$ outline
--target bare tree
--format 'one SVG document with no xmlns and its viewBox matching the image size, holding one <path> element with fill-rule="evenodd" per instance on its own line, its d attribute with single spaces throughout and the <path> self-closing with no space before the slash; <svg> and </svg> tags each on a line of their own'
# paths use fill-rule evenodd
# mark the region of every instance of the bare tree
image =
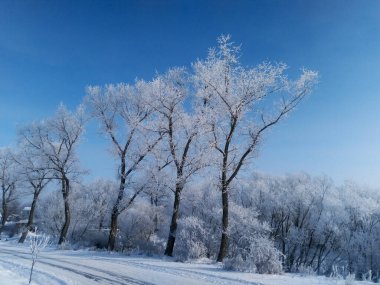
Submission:
<svg viewBox="0 0 380 285">
<path fill-rule="evenodd" d="M 32 229 L 34 219 L 34 215 L 38 199 L 41 193 L 52 179 L 52 172 L 50 168 L 46 167 L 45 163 L 44 158 L 39 155 L 36 155 L 34 148 L 25 138 L 22 138 L 19 145 L 19 151 L 14 157 L 15 162 L 18 164 L 20 179 L 26 186 L 28 188 L 32 190 L 32 194 L 33 196 L 28 217 L 28 220 L 24 228 L 21 236 L 18 243 L 24 243 L 29 231 Z"/>
<path fill-rule="evenodd" d="M 13 155 L 11 149 L 0 149 L 0 177 L 1 195 L 2 193 L 1 200 L 1 222 L 0 233 L 3 231 L 5 224 L 9 217 L 11 213 L 10 209 L 11 203 L 17 199 L 16 192 L 16 183 L 18 180 L 16 170 L 16 165 L 13 159 Z"/>
<path fill-rule="evenodd" d="M 58 244 L 65 242 L 70 224 L 70 208 L 69 197 L 71 185 L 70 183 L 83 173 L 79 168 L 79 160 L 76 155 L 76 148 L 80 142 L 80 138 L 84 130 L 83 110 L 80 106 L 76 112 L 71 112 L 61 105 L 55 115 L 48 120 L 37 123 L 25 128 L 21 132 L 21 138 L 33 149 L 34 155 L 39 157 L 43 162 L 41 169 L 46 169 L 51 171 L 53 179 L 60 181 L 62 194 L 64 205 L 64 222 L 60 234 Z"/>
<path fill-rule="evenodd" d="M 203 160 L 196 146 L 197 140 L 200 132 L 199 127 L 200 118 L 195 112 L 192 114 L 186 110 L 184 105 L 190 96 L 188 79 L 185 70 L 181 68 L 175 68 L 170 70 L 164 75 L 157 76 L 153 83 L 155 96 L 151 103 L 159 114 L 160 128 L 161 132 L 165 135 L 164 146 L 164 154 L 166 149 L 169 153 L 170 159 L 165 161 L 171 162 L 174 169 L 175 177 L 175 184 L 171 189 L 174 194 L 174 201 L 169 233 L 165 251 L 165 255 L 172 256 L 176 237 L 177 223 L 181 198 L 181 194 L 187 182 L 203 165 Z"/>
<path fill-rule="evenodd" d="M 107 85 L 104 87 L 93 86 L 88 88 L 88 95 L 86 98 L 86 105 L 88 106 L 93 117 L 97 119 L 101 126 L 101 130 L 111 141 L 113 153 L 116 155 L 119 161 L 118 166 L 119 188 L 112 208 L 110 229 L 108 245 L 108 250 L 114 250 L 118 226 L 118 218 L 121 213 L 130 206 L 143 189 L 139 187 L 128 196 L 126 197 L 127 190 L 134 190 L 130 186 L 132 176 L 144 160 L 162 138 L 159 133 L 153 133 L 150 126 L 153 113 L 147 99 L 151 91 L 151 84 L 144 81 L 139 81 L 134 85 L 123 84 L 113 85 Z"/>
<path fill-rule="evenodd" d="M 230 36 L 222 36 L 218 39 L 219 45 L 218 49 L 211 49 L 206 60 L 199 60 L 194 64 L 195 74 L 195 79 L 197 83 L 198 95 L 203 101 L 204 107 L 204 112 L 208 117 L 210 130 L 212 134 L 211 143 L 219 158 L 218 168 L 220 175 L 220 189 L 222 196 L 223 213 L 222 218 L 222 233 L 219 253 L 217 260 L 222 261 L 227 253 L 228 245 L 228 232 L 229 190 L 232 182 L 236 177 L 243 166 L 255 152 L 262 137 L 266 131 L 286 117 L 310 91 L 317 78 L 317 73 L 313 71 L 303 70 L 301 76 L 295 81 L 288 80 L 284 73 L 286 69 L 286 64 L 273 64 L 265 62 L 254 68 L 244 68 L 239 61 L 239 47 L 230 42 Z"/>
</svg>

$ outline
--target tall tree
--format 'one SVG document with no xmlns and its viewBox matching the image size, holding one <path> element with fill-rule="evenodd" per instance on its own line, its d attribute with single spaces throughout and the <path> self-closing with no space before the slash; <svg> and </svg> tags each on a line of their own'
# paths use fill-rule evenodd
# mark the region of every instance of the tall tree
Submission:
<svg viewBox="0 0 380 285">
<path fill-rule="evenodd" d="M 198 96 L 204 101 L 204 114 L 208 114 L 208 124 L 212 135 L 211 139 L 213 147 L 219 158 L 218 169 L 220 177 L 220 189 L 222 196 L 222 231 L 220 248 L 217 260 L 222 262 L 227 253 L 228 247 L 229 213 L 229 193 L 231 184 L 238 174 L 242 167 L 256 151 L 259 143 L 266 131 L 286 117 L 310 91 L 317 78 L 317 72 L 304 70 L 298 80 L 292 81 L 288 79 L 284 73 L 286 69 L 286 64 L 273 64 L 265 62 L 253 68 L 243 67 L 239 61 L 239 46 L 234 45 L 230 40 L 230 36 L 221 36 L 218 40 L 219 45 L 217 49 L 211 49 L 206 60 L 199 60 L 193 65 L 195 70 L 195 79 L 197 83 Z"/>
<path fill-rule="evenodd" d="M 127 184 L 131 182 L 130 179 L 144 160 L 162 138 L 161 134 L 153 132 L 151 127 L 153 114 L 153 110 L 148 104 L 151 91 L 151 83 L 143 81 L 139 81 L 134 85 L 123 84 L 111 85 L 107 85 L 104 87 L 94 86 L 88 88 L 88 95 L 85 101 L 93 117 L 97 119 L 101 126 L 101 130 L 111 141 L 113 153 L 116 155 L 119 161 L 118 166 L 119 188 L 112 208 L 110 230 L 108 244 L 108 250 L 114 250 L 118 227 L 118 216 L 133 203 L 135 199 L 143 189 L 139 188 L 128 196 L 126 196 L 126 192 L 133 189 Z"/>
<path fill-rule="evenodd" d="M 36 208 L 38 199 L 41 193 L 52 179 L 52 172 L 50 167 L 46 167 L 45 161 L 43 157 L 36 153 L 34 147 L 28 143 L 28 142 L 24 137 L 19 144 L 19 151 L 14 157 L 15 162 L 18 164 L 20 179 L 25 185 L 28 188 L 32 190 L 32 195 L 33 195 L 29 213 L 27 222 L 22 232 L 22 234 L 19 240 L 19 243 L 23 243 L 27 237 L 28 233 L 32 228 L 34 219 L 34 215 Z"/>
<path fill-rule="evenodd" d="M 61 190 L 64 206 L 64 222 L 61 229 L 58 244 L 61 244 L 66 241 L 68 231 L 70 224 L 71 213 L 69 196 L 71 187 L 71 182 L 84 172 L 79 169 L 79 160 L 76 154 L 76 149 L 79 143 L 84 130 L 83 108 L 79 107 L 75 112 L 68 111 L 65 106 L 61 105 L 55 115 L 50 119 L 37 123 L 31 125 L 25 128 L 21 132 L 21 137 L 30 147 L 44 162 L 42 169 L 47 169 L 51 171 L 54 179 L 58 180 L 61 185 Z"/>
<path fill-rule="evenodd" d="M 175 175 L 175 184 L 171 188 L 174 194 L 174 201 L 168 238 L 165 251 L 165 255 L 172 256 L 176 237 L 177 227 L 177 223 L 182 192 L 187 182 L 203 165 L 203 158 L 199 151 L 199 147 L 197 147 L 197 142 L 200 132 L 200 116 L 195 112 L 186 111 L 185 104 L 190 98 L 189 85 L 188 77 L 184 69 L 180 68 L 173 68 L 163 75 L 157 76 L 153 82 L 154 86 L 153 91 L 155 96 L 152 102 L 155 109 L 159 113 L 160 129 L 164 136 L 164 147 L 170 154 L 172 165 Z"/>
<path fill-rule="evenodd" d="M 11 204 L 17 199 L 16 190 L 16 182 L 18 182 L 16 166 L 15 162 L 13 158 L 13 152 L 9 149 L 0 149 L 0 175 L 1 199 L 1 222 L 0 233 L 1 233 L 11 213 L 10 208 Z"/>
</svg>

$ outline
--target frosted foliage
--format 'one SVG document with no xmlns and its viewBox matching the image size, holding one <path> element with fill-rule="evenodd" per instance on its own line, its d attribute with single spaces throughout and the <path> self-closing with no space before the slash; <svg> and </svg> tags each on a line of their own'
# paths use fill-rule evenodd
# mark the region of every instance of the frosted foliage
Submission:
<svg viewBox="0 0 380 285">
<path fill-rule="evenodd" d="M 241 241 L 240 248 L 234 252 L 234 256 L 228 257 L 224 262 L 224 268 L 228 270 L 232 270 L 248 272 L 252 272 L 272 274 L 278 274 L 282 272 L 281 253 L 274 246 L 273 242 L 267 238 L 263 237 L 257 238 L 251 237 L 249 238 L 243 237 Z M 244 241 L 242 240 L 247 239 Z"/>
<path fill-rule="evenodd" d="M 304 69 L 297 80 L 289 80 L 285 73 L 287 67 L 284 63 L 274 64 L 266 62 L 252 68 L 245 67 L 239 62 L 240 49 L 230 41 L 230 36 L 221 36 L 219 40 L 219 45 L 217 49 L 211 49 L 207 60 L 199 60 L 193 64 L 195 85 L 197 86 L 197 94 L 205 110 L 203 112 L 213 133 L 212 144 L 216 147 L 222 148 L 224 137 L 229 133 L 232 121 L 236 119 L 232 141 L 238 144 L 243 144 L 247 148 L 261 135 L 261 131 L 265 126 L 270 125 L 284 116 L 294 108 L 304 96 L 310 92 L 317 79 L 318 74 L 314 71 Z M 231 152 L 238 158 L 237 149 L 232 148 Z"/>
<path fill-rule="evenodd" d="M 142 119 L 151 111 L 148 104 L 148 99 L 145 95 L 145 93 L 149 92 L 149 84 L 141 79 L 140 81 L 136 81 L 135 85 L 131 85 L 123 83 L 115 84 L 110 84 L 103 87 L 97 86 L 91 86 L 87 88 L 88 95 L 86 101 L 90 108 L 92 115 L 99 118 L 101 120 L 102 126 L 106 132 L 117 130 L 122 119 L 126 124 L 125 126 L 120 126 L 122 131 L 124 127 L 134 128 L 139 125 Z"/>
<path fill-rule="evenodd" d="M 158 208 L 144 201 L 137 201 L 129 211 L 121 215 L 119 243 L 122 243 L 125 250 L 136 250 L 151 254 L 158 254 L 162 252 L 163 248 L 163 241 L 158 235 L 157 228 L 157 224 L 161 225 L 163 221 L 162 220 L 163 211 L 162 206 Z"/>
<path fill-rule="evenodd" d="M 264 224 L 260 223 L 257 218 L 258 214 L 254 209 L 247 208 L 237 204 L 238 203 L 231 202 L 231 215 L 232 219 L 231 224 L 229 235 L 239 237 L 241 234 L 241 232 L 246 232 L 252 235 L 263 235 L 269 232 L 269 228 Z"/>
<path fill-rule="evenodd" d="M 23 146 L 28 148 L 30 157 L 35 161 L 39 163 L 40 167 L 51 171 L 54 178 L 61 179 L 63 175 L 76 177 L 82 172 L 79 168 L 79 159 L 76 153 L 76 149 L 79 143 L 84 130 L 84 114 L 83 107 L 79 106 L 74 112 L 70 112 L 65 106 L 61 104 L 53 117 L 30 125 L 24 128 L 20 132 L 20 140 Z"/>
<path fill-rule="evenodd" d="M 12 215 L 17 215 L 17 203 L 20 196 L 18 189 L 18 184 L 20 184 L 21 180 L 18 174 L 19 170 L 17 169 L 18 167 L 14 160 L 14 152 L 9 148 L 0 148 L 0 199 L 1 203 L 0 216 L 0 233 L 5 229 L 7 219 Z M 12 236 L 12 230 L 8 233 Z"/>
<path fill-rule="evenodd" d="M 30 251 L 32 258 L 32 264 L 30 272 L 29 281 L 28 285 L 29 284 L 31 284 L 32 280 L 33 273 L 34 267 L 37 261 L 40 251 L 46 247 L 49 241 L 49 237 L 47 236 L 37 236 L 37 232 L 31 237 L 30 238 Z"/>
<path fill-rule="evenodd" d="M 234 195 L 234 199 L 242 199 L 242 204 L 248 207 L 254 207 L 259 211 L 258 219 L 269 224 L 271 230 L 270 237 L 283 255 L 284 268 L 288 271 L 303 272 L 307 267 L 310 272 L 329 274 L 335 270 L 339 275 L 344 276 L 354 272 L 359 276 L 378 269 L 380 265 L 380 261 L 377 253 L 380 247 L 379 232 L 380 213 L 378 208 L 380 197 L 376 191 L 348 182 L 339 187 L 335 186 L 328 177 L 312 177 L 305 174 L 289 175 L 285 177 L 274 177 L 255 174 L 240 186 L 244 189 Z M 378 277 L 372 276 L 373 281 Z"/>
<path fill-rule="evenodd" d="M 178 234 L 178 240 L 177 244 L 176 253 L 177 258 L 182 260 L 195 259 L 206 257 L 208 251 L 205 244 L 205 239 L 206 235 L 205 226 L 203 221 L 194 216 L 190 216 L 180 220 L 179 224 L 180 230 Z"/>
<path fill-rule="evenodd" d="M 139 80 L 133 85 L 122 83 L 105 85 L 104 87 L 98 86 L 89 86 L 87 89 L 87 95 L 85 101 L 87 107 L 92 117 L 97 119 L 102 132 L 106 138 L 110 139 L 112 146 L 111 150 L 119 157 L 127 157 L 131 160 L 130 165 L 137 161 L 140 154 L 145 152 L 149 145 L 149 139 L 147 131 L 155 128 L 154 120 L 150 120 L 153 116 L 150 104 L 153 85 L 149 82 L 143 80 Z"/>
<path fill-rule="evenodd" d="M 204 236 L 199 237 L 199 242 L 207 247 L 207 251 L 206 256 L 210 258 L 215 258 L 219 244 L 218 240 L 220 232 L 220 217 L 221 213 L 220 204 L 220 194 L 213 182 L 206 179 L 200 183 L 193 183 L 184 193 L 183 202 L 184 200 L 183 215 L 192 217 L 195 217 L 197 222 L 203 227 Z M 187 227 L 180 227 L 181 231 L 185 231 Z M 180 250 L 181 240 L 176 250 Z M 193 236 L 194 238 L 198 236 Z"/>
<path fill-rule="evenodd" d="M 281 254 L 275 247 L 273 242 L 268 239 L 269 229 L 266 224 L 262 224 L 257 218 L 257 213 L 251 209 L 232 203 L 231 208 L 231 212 L 232 220 L 229 234 L 231 243 L 230 245 L 228 258 L 224 263 L 225 268 L 233 270 L 254 272 L 263 273 L 279 273 L 282 271 Z"/>
<path fill-rule="evenodd" d="M 16 180 L 17 182 L 16 175 L 16 169 L 17 165 L 13 159 L 14 155 L 13 151 L 11 149 L 7 148 L 0 148 L 0 184 L 2 188 L 3 191 L 10 191 L 13 186 L 15 186 Z"/>
<path fill-rule="evenodd" d="M 99 180 L 87 186 L 78 185 L 74 185 L 70 198 L 70 203 L 72 207 L 72 211 L 71 215 L 72 217 L 70 233 L 70 238 L 72 242 L 78 242 L 85 239 L 88 241 L 87 245 L 102 245 L 102 241 L 98 239 L 93 238 L 94 234 L 100 236 L 103 229 L 108 226 L 108 221 L 111 205 L 111 201 L 112 193 L 116 193 L 117 186 L 111 181 Z"/>
<path fill-rule="evenodd" d="M 215 162 L 224 180 L 221 187 L 226 188 L 233 181 L 240 171 L 258 151 L 258 147 L 266 130 L 274 125 L 287 116 L 310 91 L 315 84 L 318 76 L 317 72 L 304 69 L 298 79 L 290 80 L 285 73 L 287 68 L 285 64 L 265 62 L 254 67 L 244 67 L 240 61 L 240 47 L 235 45 L 228 35 L 218 38 L 218 47 L 210 50 L 207 59 L 196 61 L 193 65 L 194 72 L 193 79 L 196 89 L 196 94 L 204 122 L 204 128 L 208 130 L 207 135 L 209 145 L 216 151 L 209 161 Z"/>
<path fill-rule="evenodd" d="M 153 87 L 152 100 L 150 104 L 157 114 L 157 127 L 164 136 L 164 140 L 156 152 L 165 163 L 170 155 L 172 162 L 171 166 L 175 168 L 171 172 L 177 172 L 178 176 L 178 183 L 183 186 L 189 178 L 208 163 L 207 158 L 209 158 L 206 150 L 209 146 L 200 144 L 200 138 L 204 133 L 204 119 L 193 104 L 189 104 L 194 98 L 190 90 L 191 88 L 189 76 L 184 68 L 173 68 L 162 75 L 157 75 L 152 82 Z"/>
<path fill-rule="evenodd" d="M 69 112 L 62 104 L 53 118 L 47 122 L 45 137 L 44 148 L 45 156 L 49 158 L 50 162 L 54 165 L 58 165 L 58 167 L 67 168 L 67 171 L 72 171 L 74 166 L 75 168 L 77 163 L 74 145 L 76 146 L 84 130 L 83 123 L 84 125 L 83 118 L 82 109 L 80 108 L 74 113 Z"/>
<path fill-rule="evenodd" d="M 43 232 L 54 237 L 57 237 L 63 224 L 64 220 L 63 221 L 64 213 L 63 204 L 61 200 L 59 191 L 55 191 L 47 194 L 43 197 L 41 197 L 40 203 L 38 203 L 36 214 L 36 220 L 39 226 L 39 229 Z"/>
</svg>

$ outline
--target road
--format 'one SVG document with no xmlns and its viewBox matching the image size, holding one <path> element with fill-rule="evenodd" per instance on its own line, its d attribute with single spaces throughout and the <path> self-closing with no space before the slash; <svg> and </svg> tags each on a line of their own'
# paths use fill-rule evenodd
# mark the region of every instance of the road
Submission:
<svg viewBox="0 0 380 285">
<path fill-rule="evenodd" d="M 191 285 L 206 284 L 248 284 L 255 285 L 259 283 L 246 280 L 236 277 L 230 272 L 226 272 L 217 266 L 212 264 L 193 264 L 168 261 L 152 258 L 128 257 L 117 254 L 112 254 L 103 252 L 50 250 L 41 251 L 34 269 L 33 278 L 33 284 L 41 284 L 45 285 L 52 284 L 69 285 L 76 284 L 80 285 L 93 284 L 113 284 L 117 285 L 130 284 L 146 285 L 161 284 L 170 285 L 187 284 Z M 28 247 L 19 247 L 15 245 L 10 245 L 5 242 L 0 242 L 0 268 L 17 274 L 18 278 L 28 280 L 28 276 L 31 264 L 31 256 Z M 0 278 L 5 282 L 9 282 L 5 278 Z"/>
</svg>

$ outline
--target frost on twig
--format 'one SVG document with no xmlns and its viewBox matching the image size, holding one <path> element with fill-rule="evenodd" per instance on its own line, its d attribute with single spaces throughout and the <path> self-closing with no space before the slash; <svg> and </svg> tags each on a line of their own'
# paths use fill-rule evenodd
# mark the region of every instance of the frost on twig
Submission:
<svg viewBox="0 0 380 285">
<path fill-rule="evenodd" d="M 29 284 L 31 283 L 32 279 L 33 270 L 38 258 L 39 254 L 42 249 L 46 247 L 49 241 L 49 236 L 43 235 L 39 236 L 35 230 L 35 233 L 31 236 L 30 237 L 30 250 L 32 258 L 32 262 L 30 274 L 29 279 Z"/>
</svg>

